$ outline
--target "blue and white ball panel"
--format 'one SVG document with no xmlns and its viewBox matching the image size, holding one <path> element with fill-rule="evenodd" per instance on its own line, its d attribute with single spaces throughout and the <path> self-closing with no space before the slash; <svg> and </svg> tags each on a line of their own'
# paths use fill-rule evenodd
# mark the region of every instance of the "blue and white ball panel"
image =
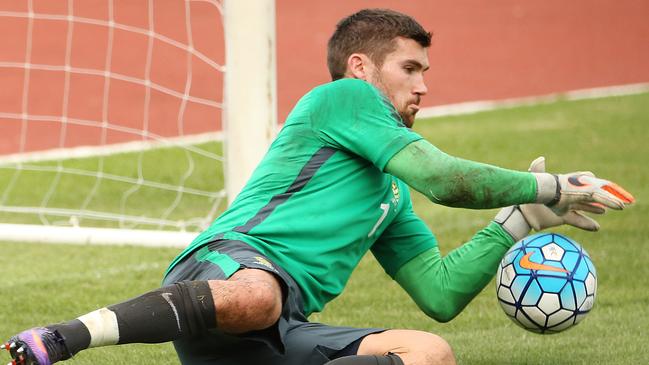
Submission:
<svg viewBox="0 0 649 365">
<path fill-rule="evenodd" d="M 595 268 L 590 258 L 580 245 L 566 237 L 551 233 L 541 233 L 525 238 L 518 242 L 507 252 L 498 268 L 496 279 L 499 303 L 507 315 L 519 325 L 531 331 L 542 333 L 553 333 L 561 331 L 579 322 L 592 308 L 595 299 L 597 283 Z M 567 271 L 543 270 L 542 266 L 537 270 L 521 267 L 521 261 L 524 256 L 531 253 L 528 260 L 534 264 L 539 264 Z"/>
</svg>

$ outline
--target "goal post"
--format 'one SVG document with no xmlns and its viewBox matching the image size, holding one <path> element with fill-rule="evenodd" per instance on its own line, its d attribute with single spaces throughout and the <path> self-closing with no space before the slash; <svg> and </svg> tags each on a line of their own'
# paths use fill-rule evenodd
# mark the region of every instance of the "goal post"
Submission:
<svg viewBox="0 0 649 365">
<path fill-rule="evenodd" d="M 224 18 L 226 46 L 225 101 L 223 111 L 223 119 L 227 136 L 225 143 L 226 187 L 228 202 L 232 201 L 241 190 L 254 169 L 262 158 L 275 135 L 277 126 L 275 5 L 273 0 L 224 0 Z"/>
<path fill-rule="evenodd" d="M 41 2 L 28 0 L 0 5 L 0 17 L 6 35 L 0 45 L 7 51 L 0 55 L 0 77 L 11 95 L 0 99 L 0 242 L 13 241 L 91 244 L 129 244 L 184 247 L 233 200 L 269 146 L 276 129 L 274 0 L 185 0 L 125 2 L 108 1 L 104 10 L 83 1 Z"/>
</svg>

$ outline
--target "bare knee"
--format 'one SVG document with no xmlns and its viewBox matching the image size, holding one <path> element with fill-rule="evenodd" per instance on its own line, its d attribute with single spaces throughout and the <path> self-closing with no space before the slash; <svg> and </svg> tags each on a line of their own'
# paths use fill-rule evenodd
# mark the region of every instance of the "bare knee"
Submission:
<svg viewBox="0 0 649 365">
<path fill-rule="evenodd" d="M 236 273 L 227 281 L 214 280 L 209 282 L 216 309 L 217 327 L 226 332 L 233 333 L 241 333 L 268 328 L 278 321 L 282 308 L 282 294 L 278 279 L 268 272 L 253 269 L 251 270 L 243 270 Z"/>
<path fill-rule="evenodd" d="M 425 364 L 435 365 L 439 364 L 450 365 L 455 364 L 455 358 L 451 347 L 446 340 L 441 337 L 431 333 L 421 332 L 421 342 L 417 344 L 415 351 L 421 351 L 426 359 Z"/>
<path fill-rule="evenodd" d="M 389 353 L 397 354 L 403 361 L 405 365 L 452 365 L 456 364 L 454 355 L 450 345 L 441 337 L 427 332 L 411 330 L 389 330 L 384 332 L 367 336 L 361 343 L 358 352 L 359 355 L 385 355 Z"/>
</svg>

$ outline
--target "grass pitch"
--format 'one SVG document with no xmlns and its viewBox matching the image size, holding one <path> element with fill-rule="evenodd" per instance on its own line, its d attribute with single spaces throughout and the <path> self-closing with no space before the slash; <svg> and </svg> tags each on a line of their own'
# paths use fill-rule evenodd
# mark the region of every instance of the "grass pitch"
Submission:
<svg viewBox="0 0 649 365">
<path fill-rule="evenodd" d="M 331 303 L 323 313 L 312 316 L 312 320 L 339 325 L 372 326 L 420 329 L 440 334 L 451 343 L 461 364 L 645 364 L 649 354 L 645 330 L 649 327 L 649 291 L 645 280 L 649 277 L 649 172 L 647 165 L 649 154 L 649 94 L 550 104 L 417 122 L 416 130 L 443 150 L 456 156 L 523 170 L 538 155 L 546 155 L 548 171 L 561 172 L 588 169 L 603 177 L 613 179 L 635 195 L 638 204 L 623 212 L 610 212 L 599 218 L 603 230 L 595 234 L 564 227 L 555 230 L 579 241 L 590 254 L 598 270 L 598 295 L 593 311 L 577 326 L 563 333 L 543 336 L 526 332 L 509 320 L 498 307 L 493 282 L 455 319 L 447 324 L 439 324 L 422 315 L 402 290 L 384 274 L 371 256 L 365 258 L 352 277 L 345 293 Z M 28 327 L 66 320 L 108 304 L 117 302 L 158 286 L 163 272 L 178 250 L 134 247 L 110 247 L 0 243 L 0 272 L 6 283 L 0 287 L 0 340 Z M 494 216 L 496 211 L 474 211 L 434 206 L 418 194 L 413 194 L 415 209 L 437 235 L 444 253 L 468 239 Z M 132 345 L 87 350 L 76 356 L 72 364 L 178 364 L 172 345 Z M 6 354 L 0 354 L 0 361 L 7 360 Z"/>
<path fill-rule="evenodd" d="M 44 161 L 23 163 L 22 169 L 16 169 L 17 164 L 0 164 L 0 200 L 5 206 L 24 207 L 44 207 L 87 212 L 107 212 L 132 217 L 138 221 L 125 221 L 126 228 L 147 229 L 170 229 L 158 223 L 146 222 L 143 218 L 162 218 L 166 221 L 183 222 L 188 231 L 198 231 L 207 213 L 216 205 L 215 214 L 223 210 L 227 199 L 222 199 L 215 193 L 223 189 L 223 163 L 215 158 L 222 155 L 221 143 L 213 142 L 194 146 L 192 150 L 181 148 L 161 148 L 139 152 L 121 153 L 102 157 Z M 55 214 L 50 211 L 39 214 L 23 212 L 19 214 L 0 211 L 0 222 L 38 224 L 69 225 L 68 217 L 63 214 Z M 93 215 L 77 215 L 80 226 L 120 228 L 118 222 Z"/>
</svg>

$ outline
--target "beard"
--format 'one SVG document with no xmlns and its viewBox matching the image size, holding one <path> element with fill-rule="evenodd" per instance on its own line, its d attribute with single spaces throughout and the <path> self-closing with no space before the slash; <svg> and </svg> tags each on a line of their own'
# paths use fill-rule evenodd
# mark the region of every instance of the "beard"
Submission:
<svg viewBox="0 0 649 365">
<path fill-rule="evenodd" d="M 410 104 L 414 104 L 418 105 L 420 100 L 418 95 L 415 100 L 410 101 L 410 100 L 404 102 L 403 105 L 399 105 L 392 94 L 388 90 L 383 81 L 379 70 L 375 70 L 372 74 L 372 78 L 371 83 L 381 91 L 383 95 L 387 98 L 400 116 L 402 121 L 408 128 L 412 128 L 417 111 L 413 111 L 408 107 Z"/>
<path fill-rule="evenodd" d="M 400 109 L 397 109 L 406 127 L 411 128 L 413 127 L 415 118 L 417 111 L 413 111 L 409 108 L 408 107 L 409 104 L 407 104 Z"/>
</svg>

